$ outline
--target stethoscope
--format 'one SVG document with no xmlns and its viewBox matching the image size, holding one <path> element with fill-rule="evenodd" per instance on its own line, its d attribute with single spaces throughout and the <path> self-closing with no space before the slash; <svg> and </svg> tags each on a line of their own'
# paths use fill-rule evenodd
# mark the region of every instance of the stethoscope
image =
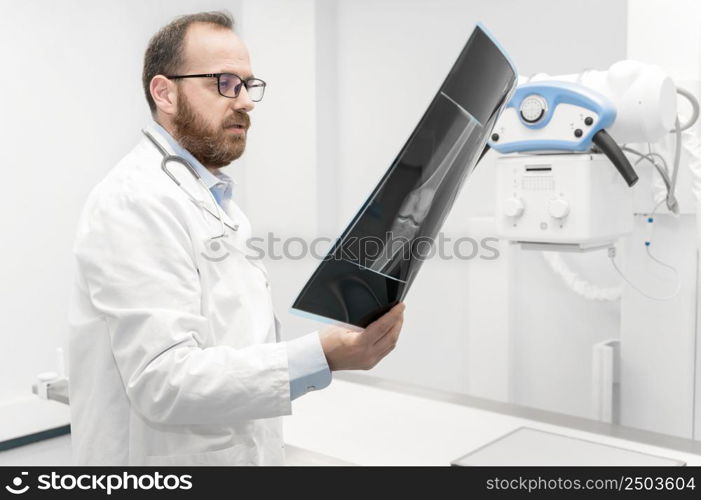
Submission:
<svg viewBox="0 0 701 500">
<path fill-rule="evenodd" d="M 170 154 L 146 129 L 141 131 L 152 143 L 163 156 L 161 164 L 161 168 L 164 172 L 194 203 L 217 219 L 220 223 L 221 232 L 217 235 L 213 236 L 209 239 L 210 245 L 215 240 L 227 237 L 226 230 L 227 226 L 236 232 L 239 228 L 239 224 L 230 225 L 224 219 L 222 211 L 212 192 L 207 188 L 198 172 L 194 168 L 190 162 L 180 156 Z M 203 201 L 194 197 L 168 169 L 168 162 L 175 162 L 185 166 L 196 181 L 208 194 L 213 204 L 216 209 L 216 213 L 206 206 Z"/>
<path fill-rule="evenodd" d="M 226 227 L 230 228 L 234 231 L 238 231 L 239 224 L 231 225 L 225 221 L 219 204 L 212 193 L 207 187 L 199 174 L 187 160 L 179 156 L 169 154 L 163 146 L 146 130 L 142 130 L 143 134 L 147 137 L 162 155 L 161 168 L 176 185 L 181 188 L 194 203 L 220 221 L 221 233 L 208 239 L 208 244 L 213 251 L 217 244 L 217 240 L 227 237 L 226 231 Z M 217 211 L 216 213 L 211 210 L 200 200 L 194 197 L 178 180 L 168 169 L 167 163 L 172 161 L 184 165 L 201 187 L 207 192 Z M 266 287 L 269 286 L 268 276 L 267 272 L 264 268 L 257 264 L 247 256 L 252 265 L 253 265 L 262 272 L 265 278 Z M 223 258 L 214 258 L 208 257 L 208 259 L 217 262 L 223 260 Z M 232 248 L 228 245 L 224 245 Z"/>
</svg>

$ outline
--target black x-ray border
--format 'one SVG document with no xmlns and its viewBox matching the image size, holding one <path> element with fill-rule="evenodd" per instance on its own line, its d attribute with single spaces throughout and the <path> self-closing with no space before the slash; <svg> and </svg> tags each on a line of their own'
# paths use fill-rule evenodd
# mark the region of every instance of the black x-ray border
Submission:
<svg viewBox="0 0 701 500">
<path fill-rule="evenodd" d="M 427 250 L 440 229 L 464 181 L 484 154 L 488 136 L 517 83 L 517 71 L 508 56 L 490 34 L 478 23 L 439 90 L 395 160 L 302 289 L 292 306 L 292 312 L 323 321 L 363 328 L 404 299 L 423 262 Z"/>
</svg>

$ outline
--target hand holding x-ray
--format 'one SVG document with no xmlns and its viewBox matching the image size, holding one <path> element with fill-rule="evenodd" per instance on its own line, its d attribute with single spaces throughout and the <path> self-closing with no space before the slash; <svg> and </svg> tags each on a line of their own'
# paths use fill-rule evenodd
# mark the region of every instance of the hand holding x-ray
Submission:
<svg viewBox="0 0 701 500">
<path fill-rule="evenodd" d="M 330 326 L 324 329 L 320 333 L 321 342 L 329 367 L 332 371 L 341 370 L 367 370 L 372 368 L 396 347 L 403 323 L 405 306 L 401 302 L 360 332 L 337 326 Z"/>
</svg>

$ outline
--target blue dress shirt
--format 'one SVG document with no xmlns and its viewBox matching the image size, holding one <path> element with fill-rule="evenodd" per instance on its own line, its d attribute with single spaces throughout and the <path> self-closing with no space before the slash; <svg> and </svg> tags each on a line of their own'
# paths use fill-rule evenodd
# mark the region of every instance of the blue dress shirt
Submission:
<svg viewBox="0 0 701 500">
<path fill-rule="evenodd" d="M 319 390 L 331 384 L 332 376 L 322 348 L 318 332 L 314 332 L 286 342 L 290 383 L 290 394 L 292 400 L 312 390 Z M 197 160 L 189 151 L 184 148 L 159 124 L 154 122 L 153 127 L 169 144 L 175 154 L 189 161 L 222 208 L 226 210 L 227 202 L 232 199 L 235 182 L 227 175 L 222 172 L 212 173 Z"/>
</svg>

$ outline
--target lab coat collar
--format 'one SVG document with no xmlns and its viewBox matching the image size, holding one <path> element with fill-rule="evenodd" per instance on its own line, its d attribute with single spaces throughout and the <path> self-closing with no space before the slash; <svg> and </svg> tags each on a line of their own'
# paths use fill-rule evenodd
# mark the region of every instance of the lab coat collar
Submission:
<svg viewBox="0 0 701 500">
<path fill-rule="evenodd" d="M 226 189 L 232 189 L 237 183 L 229 176 L 222 172 L 214 174 L 205 167 L 186 149 L 180 145 L 164 127 L 154 120 L 148 128 L 153 133 L 155 132 L 167 142 L 171 149 L 173 154 L 180 156 L 190 162 L 194 169 L 200 176 L 206 187 L 211 190 L 215 185 L 223 183 Z"/>
<path fill-rule="evenodd" d="M 220 173 L 216 176 L 208 170 L 188 151 L 184 148 L 157 122 L 154 121 L 145 128 L 160 144 L 170 154 L 179 156 L 189 162 L 198 174 L 205 185 L 210 191 L 219 184 L 226 183 L 225 189 L 230 193 L 235 181 L 225 174 Z M 226 225 L 231 229 L 238 230 L 239 224 L 233 221 L 226 208 L 220 206 L 218 211 L 212 206 L 213 213 L 221 214 Z M 196 188 L 190 191 L 190 193 L 206 206 L 209 200 L 198 195 Z"/>
</svg>

